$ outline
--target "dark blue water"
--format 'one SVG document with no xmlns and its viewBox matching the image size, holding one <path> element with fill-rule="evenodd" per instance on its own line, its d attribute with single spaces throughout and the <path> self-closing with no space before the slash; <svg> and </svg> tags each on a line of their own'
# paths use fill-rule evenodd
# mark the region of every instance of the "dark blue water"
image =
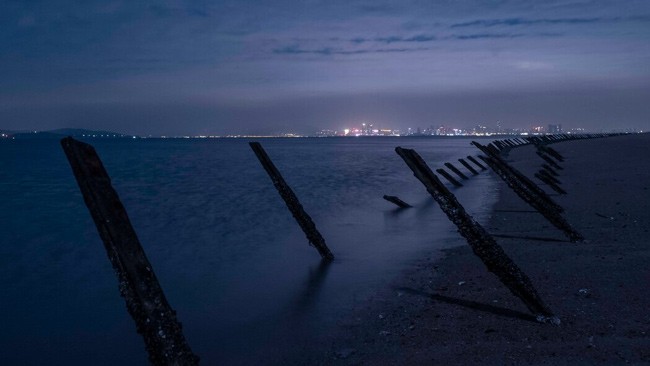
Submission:
<svg viewBox="0 0 650 366">
<path fill-rule="evenodd" d="M 189 343 L 204 365 L 230 364 L 291 363 L 295 354 L 326 351 L 326 345 L 311 347 L 336 329 L 336 322 L 378 290 L 385 288 L 417 259 L 459 242 L 458 234 L 394 150 L 394 146 L 414 147 L 433 168 L 477 152 L 468 139 L 364 138 L 321 139 L 262 139 L 262 144 L 319 228 L 336 258 L 331 266 L 321 267 L 319 254 L 308 243 L 244 139 L 178 140 L 92 140 L 113 181 L 172 307 L 176 310 Z M 0 322 L 0 363 L 27 365 L 106 365 L 147 363 L 145 348 L 118 292 L 117 280 L 58 141 L 12 141 L 0 141 Z M 479 218 L 486 216 L 494 199 L 495 183 L 489 174 L 482 174 L 454 192 L 470 212 Z M 385 194 L 396 195 L 416 207 L 400 211 L 381 198 Z"/>
</svg>

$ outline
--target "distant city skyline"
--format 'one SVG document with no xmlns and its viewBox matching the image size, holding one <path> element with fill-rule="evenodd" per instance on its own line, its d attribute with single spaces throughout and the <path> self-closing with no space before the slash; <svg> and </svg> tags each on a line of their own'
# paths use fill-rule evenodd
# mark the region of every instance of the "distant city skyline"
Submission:
<svg viewBox="0 0 650 366">
<path fill-rule="evenodd" d="M 566 129 L 583 128 L 595 131 L 623 129 L 650 130 L 650 2 L 645 0 L 447 1 L 318 0 L 273 2 L 228 0 L 216 2 L 172 0 L 163 2 L 89 1 L 81 3 L 66 0 L 57 2 L 29 2 L 7 1 L 0 3 L 0 129 L 25 129 L 42 130 L 68 127 L 118 131 L 138 135 L 200 135 L 310 133 L 323 129 L 335 130 L 364 120 L 395 129 L 448 125 L 463 129 L 498 119 L 506 126 L 561 124 Z"/>
</svg>

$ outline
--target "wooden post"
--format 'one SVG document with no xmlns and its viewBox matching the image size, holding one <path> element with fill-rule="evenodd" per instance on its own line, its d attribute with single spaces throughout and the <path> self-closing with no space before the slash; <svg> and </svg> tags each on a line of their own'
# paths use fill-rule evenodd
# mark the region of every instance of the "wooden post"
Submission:
<svg viewBox="0 0 650 366">
<path fill-rule="evenodd" d="M 471 156 L 467 156 L 468 161 L 469 160 L 476 165 L 481 169 L 483 170 L 487 170 L 488 169 L 484 166 L 473 157 Z"/>
<path fill-rule="evenodd" d="M 570 224 L 563 218 L 558 210 L 546 201 L 542 200 L 540 196 L 532 192 L 514 175 L 504 166 L 499 161 L 492 157 L 482 158 L 506 183 L 519 197 L 540 213 L 552 224 L 562 231 L 568 237 L 571 242 L 582 242 L 585 238 L 572 228 Z"/>
<path fill-rule="evenodd" d="M 547 170 L 543 169 L 540 169 L 538 173 L 543 176 L 547 177 L 547 178 L 555 183 L 555 184 L 560 185 L 562 184 L 561 181 L 554 176 L 550 174 Z"/>
<path fill-rule="evenodd" d="M 144 339 L 150 362 L 154 365 L 198 365 L 199 358 L 193 354 L 182 333 L 181 324 L 177 320 L 175 312 L 168 303 L 128 217 L 127 213 L 111 183 L 110 178 L 94 148 L 90 145 L 68 137 L 61 140 L 61 144 L 69 162 L 86 204 L 94 221 L 110 260 L 118 278 L 121 295 L 125 300 L 128 311 L 135 322 L 137 331 Z"/>
<path fill-rule="evenodd" d="M 510 165 L 497 154 L 492 153 L 489 149 L 475 141 L 471 142 L 478 148 L 494 160 L 507 174 L 511 176 L 527 189 L 526 190 L 531 192 L 545 202 L 556 211 L 563 212 L 563 208 L 552 200 L 550 196 L 540 188 L 531 180 L 522 173 Z"/>
<path fill-rule="evenodd" d="M 264 168 L 267 172 L 281 197 L 305 234 L 310 244 L 316 248 L 324 260 L 330 261 L 335 258 L 327 246 L 324 239 L 316 227 L 310 216 L 306 213 L 293 191 L 285 181 L 280 173 L 262 147 L 260 143 L 256 142 L 250 142 L 249 144 Z"/>
<path fill-rule="evenodd" d="M 478 175 L 479 173 L 468 163 L 463 159 L 461 158 L 457 160 L 467 169 L 474 175 Z"/>
<path fill-rule="evenodd" d="M 454 166 L 450 163 L 448 162 L 444 164 L 445 166 L 457 175 L 462 179 L 464 180 L 468 180 L 468 177 L 466 176 L 459 170 Z"/>
<path fill-rule="evenodd" d="M 408 208 L 412 207 L 412 206 L 395 196 L 384 195 L 383 198 L 388 201 L 395 204 L 396 205 L 401 208 Z"/>
<path fill-rule="evenodd" d="M 547 164 L 542 164 L 542 168 L 550 174 L 550 175 L 558 177 L 560 175 L 552 168 Z"/>
<path fill-rule="evenodd" d="M 556 192 L 560 194 L 567 194 L 567 192 L 565 191 L 554 182 L 546 176 L 539 173 L 535 173 L 535 177 L 536 177 L 553 189 Z"/>
<path fill-rule="evenodd" d="M 447 216 L 456 226 L 460 234 L 465 238 L 475 254 L 483 261 L 489 271 L 495 274 L 504 285 L 527 306 L 530 311 L 535 315 L 537 320 L 544 323 L 560 324 L 560 321 L 543 302 L 528 277 L 506 254 L 503 250 L 481 225 L 470 216 L 456 198 L 435 175 L 423 160 L 414 150 L 397 147 L 396 152 L 405 162 L 413 172 L 416 178 L 421 181 L 431 195 L 436 201 Z"/>
<path fill-rule="evenodd" d="M 564 169 L 560 166 L 558 164 L 545 154 L 537 150 L 536 153 L 539 156 L 549 164 L 549 165 L 558 170 L 562 170 Z"/>
<path fill-rule="evenodd" d="M 444 170 L 445 169 L 440 168 L 435 171 L 444 177 L 452 184 L 457 187 L 462 187 L 463 185 L 455 179 L 448 173 Z"/>
<path fill-rule="evenodd" d="M 564 161 L 564 157 L 556 150 L 549 146 L 544 146 L 543 149 L 544 153 L 545 152 L 560 162 L 562 162 Z"/>
</svg>

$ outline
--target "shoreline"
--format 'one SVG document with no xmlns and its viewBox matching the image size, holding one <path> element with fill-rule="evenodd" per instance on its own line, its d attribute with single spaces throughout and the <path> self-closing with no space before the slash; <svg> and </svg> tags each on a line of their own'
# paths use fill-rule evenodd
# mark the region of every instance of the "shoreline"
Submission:
<svg viewBox="0 0 650 366">
<path fill-rule="evenodd" d="M 502 181 L 491 218 L 481 225 L 491 234 L 509 236 L 495 238 L 505 251 L 531 279 L 541 297 L 563 321 L 559 327 L 535 323 L 522 303 L 509 292 L 472 252 L 462 237 L 458 236 L 460 247 L 444 250 L 439 260 L 423 259 L 417 263 L 390 287 L 362 306 L 353 318 L 341 323 L 342 334 L 333 341 L 327 360 L 316 363 L 396 365 L 401 364 L 429 364 L 433 362 L 453 362 L 463 364 L 636 364 L 650 362 L 650 301 L 645 295 L 650 292 L 649 247 L 644 241 L 650 227 L 650 212 L 644 203 L 650 193 L 650 166 L 642 160 L 650 142 L 650 134 L 617 136 L 603 139 L 568 141 L 551 145 L 566 158 L 559 178 L 568 195 L 551 195 L 566 211 L 564 218 L 588 239 L 585 243 L 572 243 L 521 200 Z M 507 160 L 531 178 L 543 161 L 535 155 L 533 145 L 511 150 Z M 553 193 L 547 186 L 539 185 L 549 193 Z"/>
</svg>

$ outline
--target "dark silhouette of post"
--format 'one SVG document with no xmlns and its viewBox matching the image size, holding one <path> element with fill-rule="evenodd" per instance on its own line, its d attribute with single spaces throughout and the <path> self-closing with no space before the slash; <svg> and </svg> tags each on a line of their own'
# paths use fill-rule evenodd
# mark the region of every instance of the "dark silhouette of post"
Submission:
<svg viewBox="0 0 650 366">
<path fill-rule="evenodd" d="M 555 210 L 559 212 L 564 212 L 563 208 L 555 202 L 536 184 L 522 173 L 510 165 L 497 153 L 495 153 L 486 147 L 475 141 L 471 142 L 489 157 L 508 175 L 514 179 L 528 191 L 529 191 L 544 201 Z M 485 161 L 485 160 L 482 156 L 481 159 Z M 491 164 L 490 167 L 494 169 Z"/>
<path fill-rule="evenodd" d="M 537 149 L 536 154 L 539 156 L 551 166 L 555 169 L 558 170 L 563 170 L 563 168 L 559 165 L 552 159 L 547 155 L 538 150 Z"/>
<path fill-rule="evenodd" d="M 551 179 L 549 177 L 539 173 L 535 173 L 535 177 L 536 177 L 546 184 L 553 190 L 557 193 L 560 194 L 567 194 L 567 192 L 565 191 Z"/>
<path fill-rule="evenodd" d="M 457 160 L 467 169 L 474 175 L 478 175 L 478 172 L 468 163 L 463 159 L 461 158 Z"/>
<path fill-rule="evenodd" d="M 448 162 L 444 164 L 447 168 L 453 172 L 462 179 L 464 180 L 468 180 L 468 177 L 465 175 L 453 165 L 450 163 Z"/>
<path fill-rule="evenodd" d="M 401 208 L 408 208 L 413 207 L 399 198 L 395 196 L 384 195 L 383 198 L 388 201 L 396 205 Z"/>
<path fill-rule="evenodd" d="M 110 260 L 118 278 L 121 295 L 126 301 L 127 310 L 135 321 L 137 331 L 144 339 L 150 362 L 154 365 L 198 365 L 199 358 L 193 354 L 182 333 L 181 323 L 177 321 L 175 312 L 168 303 L 128 217 L 127 213 L 111 183 L 110 178 L 94 148 L 90 145 L 68 137 L 61 140 L 61 144 L 69 162 L 86 204 L 94 221 Z"/>
<path fill-rule="evenodd" d="M 527 306 L 540 322 L 559 324 L 560 321 L 543 302 L 528 277 L 506 254 L 503 250 L 481 225 L 470 216 L 456 198 L 445 186 L 431 170 L 424 161 L 414 150 L 397 147 L 396 152 L 405 162 L 413 172 L 416 178 L 420 180 L 448 218 L 456 225 L 460 234 L 465 238 L 475 254 L 483 261 L 489 271 L 495 274 L 504 285 Z"/>
<path fill-rule="evenodd" d="M 540 213 L 551 223 L 559 229 L 568 237 L 571 242 L 582 242 L 585 238 L 575 230 L 571 226 L 561 215 L 559 211 L 538 195 L 529 190 L 526 186 L 522 184 L 520 180 L 508 170 L 506 166 L 493 157 L 481 157 L 506 183 L 519 197 Z"/>
<path fill-rule="evenodd" d="M 444 169 L 440 168 L 435 171 L 445 178 L 453 185 L 457 187 L 462 187 L 463 185 L 455 179 L 447 172 Z"/>
<path fill-rule="evenodd" d="M 559 176 L 559 174 L 552 168 L 547 164 L 542 164 L 542 168 L 550 174 L 550 175 L 555 176 Z"/>
<path fill-rule="evenodd" d="M 305 234 L 310 244 L 316 248 L 323 259 L 329 261 L 335 258 L 327 246 L 324 239 L 316 227 L 310 216 L 306 213 L 295 194 L 286 182 L 279 171 L 275 166 L 259 142 L 250 142 L 249 144 L 264 168 L 267 172 L 278 192 L 286 204 L 289 210 Z"/>
<path fill-rule="evenodd" d="M 467 159 L 474 163 L 476 165 L 481 169 L 483 170 L 487 170 L 488 169 L 484 166 L 473 157 L 471 156 L 467 156 Z"/>
</svg>

